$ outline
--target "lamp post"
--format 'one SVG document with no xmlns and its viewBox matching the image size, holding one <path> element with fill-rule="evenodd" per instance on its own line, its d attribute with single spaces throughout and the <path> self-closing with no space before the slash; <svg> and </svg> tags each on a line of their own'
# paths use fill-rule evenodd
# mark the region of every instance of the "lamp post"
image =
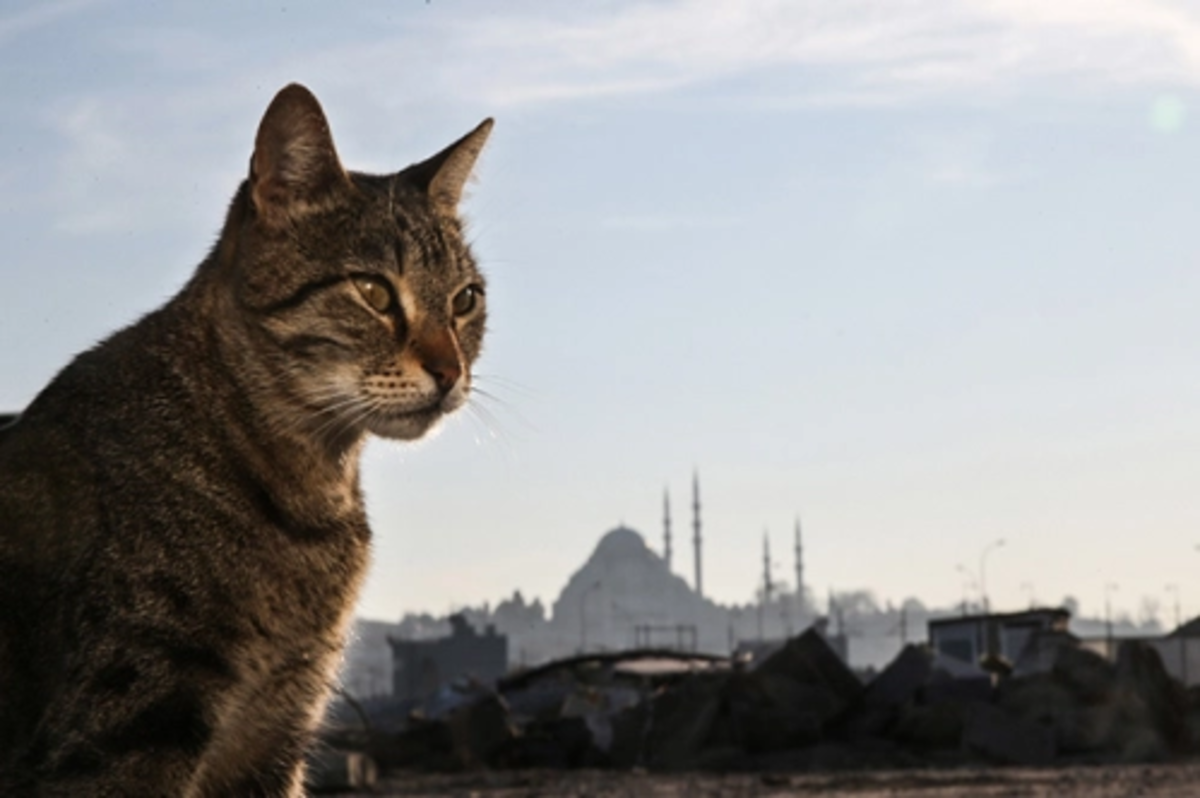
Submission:
<svg viewBox="0 0 1200 798">
<path fill-rule="evenodd" d="M 968 614 L 969 592 L 972 588 L 978 589 L 978 582 L 963 564 L 960 563 L 956 565 L 956 571 L 960 574 L 962 579 L 961 583 L 962 593 L 961 615 L 965 618 Z"/>
<path fill-rule="evenodd" d="M 1181 625 L 1181 617 L 1180 596 L 1179 585 L 1175 583 L 1165 584 L 1165 590 L 1173 596 L 1174 620 L 1174 624 L 1177 631 Z"/>
<path fill-rule="evenodd" d="M 1001 538 L 996 540 L 984 547 L 981 553 L 980 558 L 979 576 L 980 578 L 980 588 L 984 614 L 990 614 L 990 602 L 988 596 L 986 584 L 986 563 L 988 555 L 997 548 L 1003 547 L 1006 543 L 1005 539 Z"/>
<path fill-rule="evenodd" d="M 1105 608 L 1106 638 L 1106 649 L 1109 660 L 1113 658 L 1113 646 L 1114 642 L 1113 633 L 1111 607 L 1111 593 L 1116 591 L 1120 588 L 1116 583 L 1110 582 L 1105 584 L 1104 588 Z"/>
<path fill-rule="evenodd" d="M 1179 658 L 1183 686 L 1188 687 L 1189 675 L 1188 648 L 1188 639 L 1179 632 L 1182 627 L 1182 621 L 1179 584 L 1175 583 L 1165 585 L 1165 590 L 1173 595 L 1174 613 L 1175 637 L 1179 647 Z"/>
<path fill-rule="evenodd" d="M 581 643 L 580 653 L 586 653 L 587 645 L 586 602 L 590 594 L 601 586 L 601 582 L 597 580 L 590 585 L 583 593 L 580 600 L 580 621 Z"/>
</svg>

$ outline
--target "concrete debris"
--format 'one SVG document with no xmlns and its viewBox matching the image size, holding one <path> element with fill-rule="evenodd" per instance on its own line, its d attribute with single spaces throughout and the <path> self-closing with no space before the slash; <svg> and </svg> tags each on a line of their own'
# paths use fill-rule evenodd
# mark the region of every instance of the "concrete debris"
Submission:
<svg viewBox="0 0 1200 798">
<path fill-rule="evenodd" d="M 1056 754 L 1054 732 L 1050 727 L 1028 721 L 1005 712 L 992 704 L 974 703 L 966 714 L 962 737 L 963 744 L 968 750 L 982 755 L 991 761 L 1003 764 L 1026 765 L 1049 765 Z"/>
<path fill-rule="evenodd" d="M 1185 688 L 1167 674 L 1158 651 L 1154 648 L 1140 641 L 1130 641 L 1119 648 L 1116 670 L 1118 690 L 1130 696 L 1128 700 L 1140 703 L 1144 709 L 1145 721 L 1142 725 L 1153 729 L 1161 735 L 1161 741 L 1169 752 L 1181 753 L 1189 749 L 1192 743 L 1187 714 L 1188 695 Z"/>
<path fill-rule="evenodd" d="M 307 783 L 313 792 L 321 793 L 360 790 L 369 790 L 375 786 L 378 776 L 376 764 L 368 755 L 360 752 L 351 752 L 322 748 L 310 755 L 308 759 Z"/>
<path fill-rule="evenodd" d="M 909 645 L 865 687 L 818 633 L 810 629 L 755 662 L 661 651 L 639 651 L 575 657 L 504 678 L 493 689 L 470 684 L 435 695 L 410 713 L 404 729 L 383 732 L 373 722 L 355 738 L 380 767 L 449 770 L 524 768 L 644 768 L 652 770 L 795 770 L 983 764 L 1039 765 L 1154 761 L 1200 754 L 1200 690 L 1189 693 L 1169 676 L 1154 648 L 1136 642 L 1123 645 L 1115 665 L 1087 649 L 1059 642 L 1040 648 L 1037 663 L 1009 676 L 936 655 L 924 646 Z M 330 732 L 330 742 L 347 747 L 347 737 Z"/>
</svg>

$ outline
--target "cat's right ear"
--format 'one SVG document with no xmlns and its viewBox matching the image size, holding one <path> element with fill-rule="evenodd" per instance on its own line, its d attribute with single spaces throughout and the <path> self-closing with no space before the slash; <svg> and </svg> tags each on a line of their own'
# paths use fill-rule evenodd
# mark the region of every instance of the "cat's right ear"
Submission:
<svg viewBox="0 0 1200 798">
<path fill-rule="evenodd" d="M 258 129 L 251 165 L 250 184 L 252 201 L 259 216 L 268 226 L 281 227 L 311 210 L 325 204 L 350 186 L 350 181 L 338 158 L 324 112 L 314 95 L 304 86 L 291 83 L 277 94 L 266 111 Z"/>
</svg>

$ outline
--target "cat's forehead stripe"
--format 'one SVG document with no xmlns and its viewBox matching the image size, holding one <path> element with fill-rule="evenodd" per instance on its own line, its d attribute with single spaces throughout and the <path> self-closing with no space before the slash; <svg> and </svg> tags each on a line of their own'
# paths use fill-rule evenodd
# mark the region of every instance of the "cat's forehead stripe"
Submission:
<svg viewBox="0 0 1200 798">
<path fill-rule="evenodd" d="M 418 315 L 418 309 L 416 300 L 407 282 L 403 278 L 395 281 L 398 299 L 403 313 L 403 317 L 411 324 L 417 321 Z"/>
</svg>

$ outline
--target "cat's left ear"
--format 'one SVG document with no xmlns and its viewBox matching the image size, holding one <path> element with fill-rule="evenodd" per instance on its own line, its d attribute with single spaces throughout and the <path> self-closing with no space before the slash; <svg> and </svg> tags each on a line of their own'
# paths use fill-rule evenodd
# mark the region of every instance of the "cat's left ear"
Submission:
<svg viewBox="0 0 1200 798">
<path fill-rule="evenodd" d="M 327 202 L 339 192 L 349 188 L 350 181 L 338 158 L 324 112 L 314 95 L 304 86 L 292 83 L 277 94 L 266 111 L 258 129 L 251 166 L 250 184 L 253 203 L 261 218 L 272 226 L 280 226 Z"/>
<path fill-rule="evenodd" d="M 494 120 L 488 117 L 472 131 L 436 155 L 405 170 L 414 182 L 426 192 L 435 210 L 444 215 L 451 216 L 455 214 L 471 172 L 493 128 Z"/>
</svg>

